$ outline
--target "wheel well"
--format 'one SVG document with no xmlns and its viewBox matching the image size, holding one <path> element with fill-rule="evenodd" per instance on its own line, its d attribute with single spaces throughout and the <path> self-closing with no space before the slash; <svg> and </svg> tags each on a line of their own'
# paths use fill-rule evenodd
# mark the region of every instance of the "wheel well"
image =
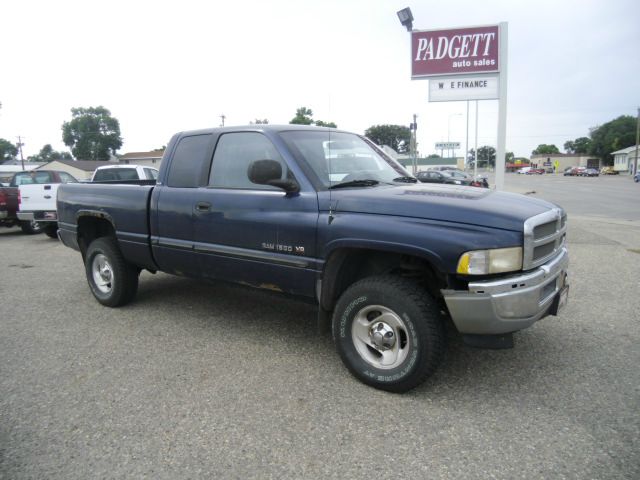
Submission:
<svg viewBox="0 0 640 480">
<path fill-rule="evenodd" d="M 349 286 L 366 277 L 385 274 L 394 274 L 414 279 L 423 285 L 429 294 L 435 299 L 441 299 L 440 290 L 446 287 L 446 277 L 437 270 L 432 264 L 422 257 L 391 252 L 366 249 L 344 248 L 333 252 L 327 261 L 323 273 L 320 303 L 324 310 L 331 311 L 342 294 Z"/>
<path fill-rule="evenodd" d="M 88 247 L 95 239 L 102 237 L 115 236 L 115 231 L 114 227 L 108 219 L 91 216 L 83 216 L 78 219 L 77 234 L 78 238 L 78 242 L 83 258 Z"/>
</svg>

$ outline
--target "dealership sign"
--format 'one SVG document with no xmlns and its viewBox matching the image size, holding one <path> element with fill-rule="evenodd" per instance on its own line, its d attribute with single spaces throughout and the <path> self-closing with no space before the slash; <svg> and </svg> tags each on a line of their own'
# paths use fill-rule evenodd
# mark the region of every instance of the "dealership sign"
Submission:
<svg viewBox="0 0 640 480">
<path fill-rule="evenodd" d="M 412 79 L 439 76 L 478 73 L 499 72 L 499 25 L 493 26 L 471 27 L 444 30 L 424 31 L 412 31 L 411 35 L 412 51 Z"/>
<path fill-rule="evenodd" d="M 455 150 L 460 149 L 460 142 L 439 142 L 435 143 L 435 149 L 446 150 Z"/>
<path fill-rule="evenodd" d="M 497 74 L 485 75 L 461 76 L 436 78 L 429 80 L 429 102 L 435 102 L 457 101 L 472 100 L 490 100 L 499 98 L 499 79 Z"/>
</svg>

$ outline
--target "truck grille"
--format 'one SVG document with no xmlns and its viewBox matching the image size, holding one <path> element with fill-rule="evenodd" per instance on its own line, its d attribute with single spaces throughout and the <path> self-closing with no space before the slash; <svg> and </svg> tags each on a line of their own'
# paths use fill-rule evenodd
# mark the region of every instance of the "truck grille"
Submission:
<svg viewBox="0 0 640 480">
<path fill-rule="evenodd" d="M 547 212 L 533 217 L 525 221 L 524 226 L 524 236 L 523 269 L 527 270 L 538 267 L 557 255 L 564 245 L 566 237 L 566 214 L 561 208 L 555 208 Z"/>
</svg>

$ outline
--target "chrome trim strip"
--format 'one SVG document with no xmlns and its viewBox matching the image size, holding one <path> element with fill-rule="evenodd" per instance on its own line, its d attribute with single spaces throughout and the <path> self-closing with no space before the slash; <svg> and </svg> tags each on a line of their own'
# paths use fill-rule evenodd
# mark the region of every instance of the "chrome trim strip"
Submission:
<svg viewBox="0 0 640 480">
<path fill-rule="evenodd" d="M 163 237 L 151 237 L 152 245 L 156 246 L 174 248 L 185 250 L 192 250 L 198 253 L 213 254 L 250 260 L 257 260 L 275 264 L 300 268 L 308 268 L 313 260 L 306 257 L 293 257 L 286 255 L 223 245 L 194 242 L 176 239 L 171 239 Z"/>
<path fill-rule="evenodd" d="M 209 253 L 254 260 L 266 261 L 270 263 L 278 264 L 302 268 L 307 268 L 310 263 L 309 259 L 301 257 L 292 257 L 285 255 L 275 253 L 265 252 L 241 248 L 222 245 L 203 243 L 195 243 L 194 246 L 195 251 L 201 253 Z"/>
</svg>

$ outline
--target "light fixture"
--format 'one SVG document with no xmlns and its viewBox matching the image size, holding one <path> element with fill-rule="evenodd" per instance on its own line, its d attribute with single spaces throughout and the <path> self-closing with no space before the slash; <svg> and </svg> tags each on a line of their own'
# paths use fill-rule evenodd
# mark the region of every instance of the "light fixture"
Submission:
<svg viewBox="0 0 640 480">
<path fill-rule="evenodd" d="M 397 12 L 397 15 L 402 25 L 406 27 L 407 31 L 412 32 L 412 23 L 414 19 L 410 8 L 408 7 Z"/>
</svg>

